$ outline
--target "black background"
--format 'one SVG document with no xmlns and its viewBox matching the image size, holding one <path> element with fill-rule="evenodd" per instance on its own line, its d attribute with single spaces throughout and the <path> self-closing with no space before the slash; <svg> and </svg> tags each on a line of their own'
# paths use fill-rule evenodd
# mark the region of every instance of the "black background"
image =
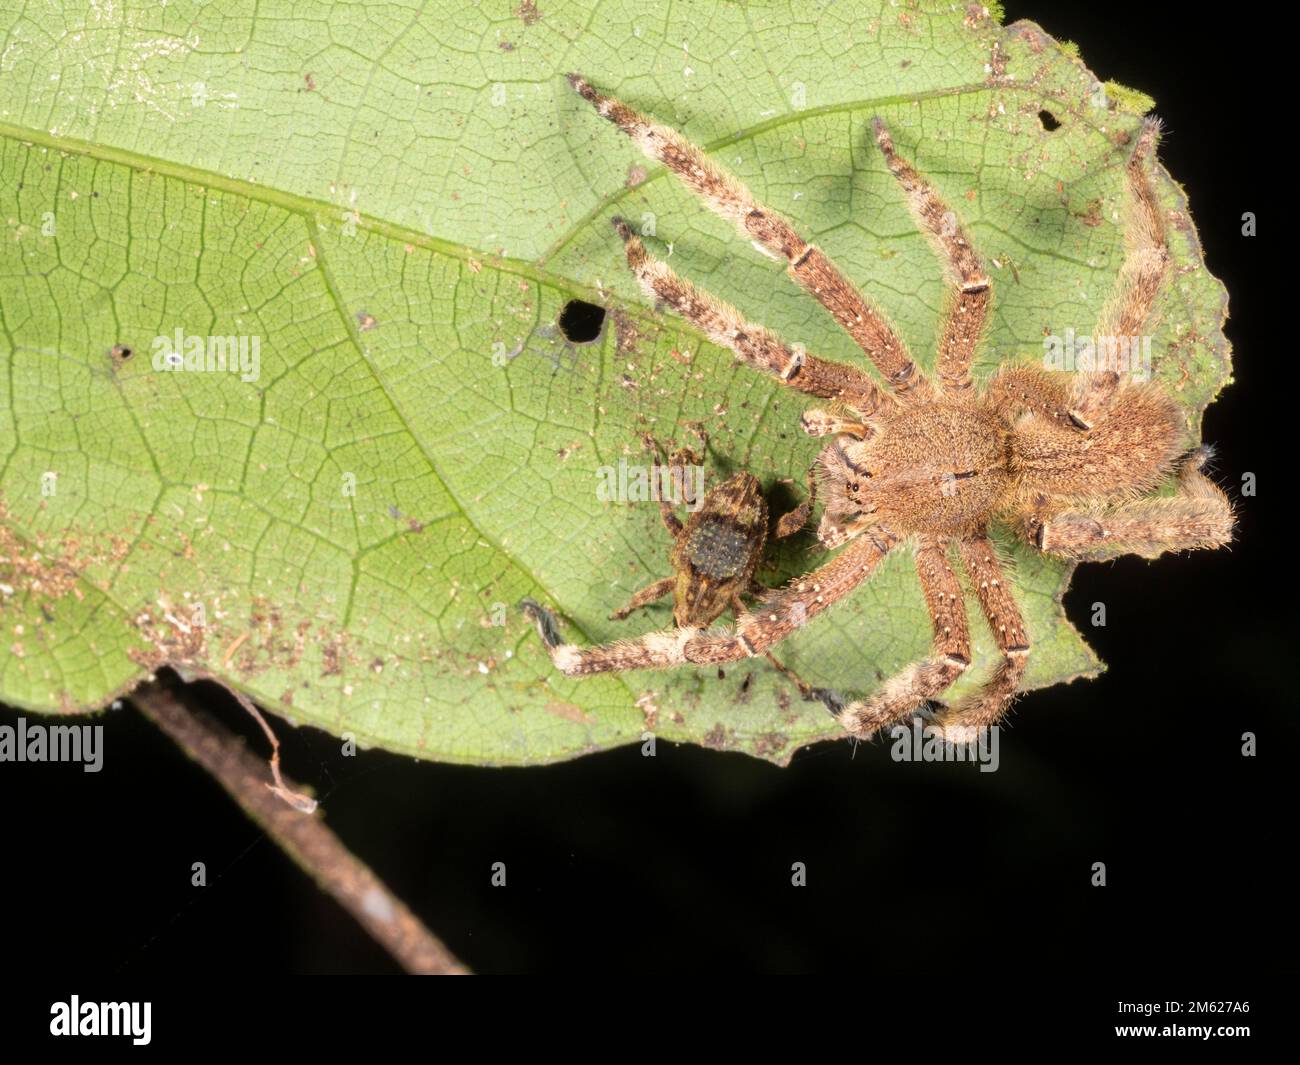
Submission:
<svg viewBox="0 0 1300 1065">
<path fill-rule="evenodd" d="M 633 747 L 548 768 L 494 770 L 425 764 L 375 751 L 344 760 L 331 736 L 281 727 L 287 772 L 319 789 L 331 827 L 472 967 L 481 972 L 635 973 L 832 971 L 865 980 L 921 971 L 932 976 L 927 996 L 939 994 L 947 966 L 1009 967 L 1031 983 L 1095 973 L 1093 987 L 1176 968 L 1201 997 L 1231 998 L 1259 974 L 1295 969 L 1294 891 L 1285 864 L 1293 847 L 1296 631 L 1281 527 L 1296 483 L 1269 434 L 1297 419 L 1271 410 L 1293 379 L 1293 345 L 1270 338 L 1264 272 L 1282 267 L 1265 252 L 1294 208 L 1288 160 L 1257 74 L 1273 64 L 1253 30 L 1241 38 L 1180 4 L 1009 3 L 1008 20 L 1031 17 L 1057 38 L 1076 41 L 1093 72 L 1153 94 L 1168 126 L 1160 157 L 1188 190 L 1211 272 L 1228 284 L 1236 380 L 1206 414 L 1205 438 L 1220 449 L 1214 473 L 1239 503 L 1240 535 L 1231 550 L 1082 567 L 1066 606 L 1110 669 L 1103 677 L 1023 697 L 1002 740 L 1002 770 L 982 776 L 969 766 L 894 764 L 885 745 L 829 744 L 800 753 L 789 768 L 663 743 L 652 760 Z M 253 826 L 218 787 L 129 706 L 104 718 L 112 754 L 98 776 L 71 766 L 0 765 L 5 865 L 0 885 L 7 955 L 30 971 L 149 981 L 184 972 L 219 979 L 238 974 L 395 972 L 392 961 Z M 262 741 L 219 691 L 204 698 L 261 751 Z M 963 996 L 1005 998 L 1006 986 L 973 984 Z M 1242 212 L 1259 213 L 1261 237 L 1241 237 Z M 507 862 L 509 887 L 489 887 L 489 866 Z M 190 887 L 191 862 L 207 862 L 209 887 Z M 1258 497 L 1239 499 L 1242 472 L 1258 475 Z M 1107 603 L 1106 628 L 1087 625 L 1090 603 Z M 791 862 L 807 863 L 808 887 L 791 887 Z M 1108 886 L 1091 887 L 1091 864 L 1106 862 Z M 1241 757 L 1244 731 L 1258 735 L 1258 757 Z"/>
</svg>

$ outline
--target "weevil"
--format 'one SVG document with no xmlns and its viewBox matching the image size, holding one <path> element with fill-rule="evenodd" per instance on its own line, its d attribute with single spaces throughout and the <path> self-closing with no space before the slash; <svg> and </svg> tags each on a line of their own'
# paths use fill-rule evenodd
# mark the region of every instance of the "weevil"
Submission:
<svg viewBox="0 0 1300 1065">
<path fill-rule="evenodd" d="M 666 469 L 675 491 L 657 493 L 661 518 L 673 541 L 669 557 L 672 574 L 650 583 L 609 616 L 611 620 L 623 620 L 637 610 L 672 594 L 674 602 L 673 617 L 679 639 L 704 630 L 730 608 L 738 621 L 746 611 L 742 597 L 762 597 L 771 591 L 754 577 L 769 538 L 784 539 L 806 526 L 815 500 L 816 482 L 813 470 L 808 473 L 808 495 L 803 502 L 770 525 L 769 508 L 758 479 L 746 471 L 737 472 L 700 497 L 686 475 L 688 470 L 702 470 L 702 456 L 688 448 L 681 448 L 669 459 Z M 553 613 L 529 598 L 520 603 L 553 653 L 564 645 Z M 660 484 L 663 466 L 658 464 L 663 448 L 649 434 L 642 441 L 656 459 L 651 483 Z M 606 649 L 611 656 L 618 657 L 625 649 L 635 655 L 641 644 L 618 642 Z M 768 653 L 768 660 L 806 692 L 807 686 Z M 674 499 L 692 510 L 685 523 L 674 513 Z M 636 668 L 630 663 L 604 664 L 603 669 Z M 700 434 L 702 445 L 707 447 L 707 436 Z"/>
</svg>

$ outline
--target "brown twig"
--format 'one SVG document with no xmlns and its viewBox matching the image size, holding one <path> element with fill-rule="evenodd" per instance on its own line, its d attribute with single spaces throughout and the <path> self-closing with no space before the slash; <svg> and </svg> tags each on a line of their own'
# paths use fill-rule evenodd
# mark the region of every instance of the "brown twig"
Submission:
<svg viewBox="0 0 1300 1065">
<path fill-rule="evenodd" d="M 422 923 L 367 867 L 352 854 L 318 816 L 304 813 L 287 804 L 265 780 L 266 764 L 247 750 L 240 739 L 205 712 L 182 704 L 174 694 L 154 683 L 141 688 L 131 697 L 140 710 L 221 783 L 233 798 L 322 889 L 330 893 L 409 973 L 463 975 L 470 972 Z"/>
</svg>

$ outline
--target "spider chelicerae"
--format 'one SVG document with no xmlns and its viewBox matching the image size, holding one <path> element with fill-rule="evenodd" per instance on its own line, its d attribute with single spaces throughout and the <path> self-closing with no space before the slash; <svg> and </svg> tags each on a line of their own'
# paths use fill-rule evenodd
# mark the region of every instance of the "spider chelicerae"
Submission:
<svg viewBox="0 0 1300 1065">
<path fill-rule="evenodd" d="M 803 413 L 804 431 L 831 439 L 817 459 L 816 473 L 825 508 L 817 533 L 823 546 L 842 549 L 831 561 L 739 610 L 734 628 L 722 632 L 689 625 L 592 648 L 564 643 L 551 616 L 532 610 L 556 667 L 570 675 L 694 664 L 716 665 L 761 655 L 867 580 L 888 552 L 910 542 L 935 635 L 931 655 L 881 683 L 871 695 L 850 701 L 826 690 L 816 693 L 850 735 L 865 737 L 939 698 L 971 664 L 971 646 L 963 593 L 952 555 L 960 560 L 1002 656 L 990 679 L 975 693 L 938 711 L 931 725 L 948 741 L 968 742 L 1002 717 L 1025 671 L 1029 642 L 1020 610 L 988 532 L 995 521 L 1049 555 L 1088 560 L 1222 546 L 1231 539 L 1234 518 L 1226 495 L 1202 472 L 1209 449 L 1186 450 L 1184 419 L 1163 387 L 1105 366 L 1067 375 L 1027 366 L 1003 368 L 977 389 L 969 370 L 983 338 L 993 296 L 991 280 L 957 218 L 923 176 L 897 152 L 883 122 L 873 122 L 876 142 L 943 270 L 949 296 L 939 332 L 933 379 L 921 373 L 895 329 L 821 252 L 686 139 L 572 75 L 572 88 L 749 239 L 786 260 L 791 277 L 817 299 L 862 349 L 880 375 L 804 353 L 679 276 L 650 254 L 626 223 L 616 220 L 629 266 L 648 296 L 691 323 L 746 364 L 832 406 Z M 1125 168 L 1125 258 L 1113 293 L 1093 330 L 1093 337 L 1136 337 L 1148 320 L 1169 268 L 1165 224 L 1149 179 L 1160 125 L 1149 119 L 1140 128 Z M 1178 482 L 1174 495 L 1150 494 L 1173 472 Z"/>
</svg>

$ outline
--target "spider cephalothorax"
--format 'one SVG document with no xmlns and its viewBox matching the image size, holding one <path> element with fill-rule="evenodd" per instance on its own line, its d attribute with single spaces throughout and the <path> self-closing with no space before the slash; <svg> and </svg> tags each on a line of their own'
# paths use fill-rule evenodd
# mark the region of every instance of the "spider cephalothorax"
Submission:
<svg viewBox="0 0 1300 1065">
<path fill-rule="evenodd" d="M 1222 546 L 1232 538 L 1233 518 L 1226 496 L 1201 471 L 1207 450 L 1188 451 L 1184 421 L 1163 387 L 1104 365 L 1068 375 L 1022 366 L 1003 369 L 978 389 L 970 374 L 992 303 L 992 283 L 957 218 L 923 177 L 897 152 L 883 122 L 874 123 L 876 142 L 943 268 L 949 295 L 937 345 L 933 380 L 920 371 L 892 326 L 825 256 L 674 130 L 653 122 L 574 75 L 573 88 L 752 241 L 787 260 L 791 277 L 817 299 L 863 350 L 881 376 L 803 353 L 679 276 L 649 253 L 626 225 L 616 221 L 629 266 L 649 296 L 689 321 L 748 365 L 832 406 L 803 414 L 805 432 L 831 438 L 816 464 L 826 508 L 817 533 L 824 546 L 844 548 L 832 561 L 763 598 L 757 610 L 739 613 L 734 632 L 709 632 L 701 624 L 603 647 L 583 648 L 561 642 L 552 625 L 547 642 L 556 664 L 568 674 L 732 661 L 761 654 L 862 583 L 893 548 L 910 542 L 936 638 L 931 656 L 888 679 L 867 698 L 848 703 L 826 692 L 822 699 L 849 733 L 865 737 L 938 697 L 969 667 L 971 643 L 953 552 L 960 561 L 1001 652 L 1001 662 L 980 690 L 936 716 L 935 726 L 947 739 L 966 740 L 1001 717 L 1023 674 L 1030 642 L 988 533 L 991 523 L 1003 523 L 1042 552 L 1079 560 Z M 1126 256 L 1114 291 L 1092 332 L 1097 339 L 1137 337 L 1151 314 L 1170 262 L 1164 224 L 1149 178 L 1159 126 L 1145 121 L 1126 164 Z M 1171 473 L 1178 475 L 1175 495 L 1149 495 Z"/>
</svg>

